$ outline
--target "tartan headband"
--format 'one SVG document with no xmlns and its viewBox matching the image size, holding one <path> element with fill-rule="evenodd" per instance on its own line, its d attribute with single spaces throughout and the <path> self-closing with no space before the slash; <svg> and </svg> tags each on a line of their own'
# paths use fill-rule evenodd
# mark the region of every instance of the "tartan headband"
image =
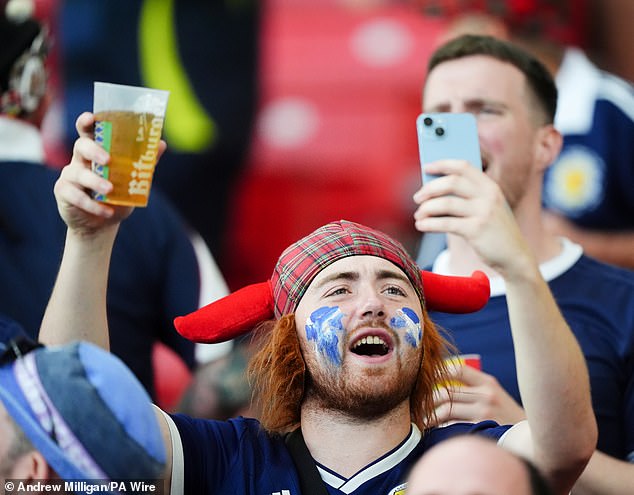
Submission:
<svg viewBox="0 0 634 495">
<path fill-rule="evenodd" d="M 176 318 L 174 324 L 179 333 L 188 339 L 198 342 L 216 343 L 232 339 L 250 331 L 260 322 L 293 313 L 310 284 L 319 272 L 337 260 L 350 256 L 365 255 L 376 256 L 390 261 L 404 272 L 414 287 L 422 304 L 429 310 L 457 313 L 465 313 L 477 311 L 487 303 L 490 295 L 489 281 L 482 272 L 476 272 L 470 277 L 444 276 L 421 270 L 401 244 L 384 233 L 353 222 L 342 220 L 324 225 L 287 248 L 280 257 L 270 280 L 248 286 L 209 304 L 190 314 Z"/>
</svg>

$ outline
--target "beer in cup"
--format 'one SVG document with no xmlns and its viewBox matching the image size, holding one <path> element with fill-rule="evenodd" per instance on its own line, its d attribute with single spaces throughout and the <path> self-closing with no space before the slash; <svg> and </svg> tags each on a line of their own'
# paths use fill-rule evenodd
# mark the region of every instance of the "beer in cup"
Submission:
<svg viewBox="0 0 634 495">
<path fill-rule="evenodd" d="M 158 152 L 169 92 L 155 89 L 99 82 L 95 82 L 93 109 L 95 116 L 95 141 L 110 153 L 110 161 L 106 164 L 92 163 L 92 170 L 113 183 L 113 190 L 107 194 L 95 194 L 94 198 L 103 202 L 116 205 L 146 206 L 149 198 L 153 175 L 158 156 Z"/>
</svg>

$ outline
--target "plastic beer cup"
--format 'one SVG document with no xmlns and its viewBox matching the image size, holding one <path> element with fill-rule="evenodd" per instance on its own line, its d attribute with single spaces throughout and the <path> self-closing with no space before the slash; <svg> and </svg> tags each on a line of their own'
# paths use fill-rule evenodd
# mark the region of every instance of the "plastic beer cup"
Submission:
<svg viewBox="0 0 634 495">
<path fill-rule="evenodd" d="M 154 172 L 169 93 L 168 91 L 100 82 L 94 82 L 93 112 L 95 116 L 95 141 L 110 153 L 110 161 L 106 164 L 92 163 L 92 170 L 113 183 L 113 190 L 107 195 L 95 194 L 94 199 L 114 205 L 147 206 Z"/>
</svg>

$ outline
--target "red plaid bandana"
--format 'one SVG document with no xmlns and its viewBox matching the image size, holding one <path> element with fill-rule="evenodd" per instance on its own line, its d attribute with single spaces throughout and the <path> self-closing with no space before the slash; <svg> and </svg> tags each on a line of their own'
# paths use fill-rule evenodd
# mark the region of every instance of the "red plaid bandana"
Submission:
<svg viewBox="0 0 634 495">
<path fill-rule="evenodd" d="M 424 303 L 422 279 L 420 269 L 399 243 L 383 233 L 353 222 L 343 220 L 325 225 L 287 248 L 279 258 L 271 278 L 273 292 L 275 318 L 294 312 L 309 285 L 318 273 L 332 263 L 346 257 L 360 255 L 369 255 L 383 258 L 395 264 L 406 274 L 414 287 L 422 303 Z"/>
</svg>

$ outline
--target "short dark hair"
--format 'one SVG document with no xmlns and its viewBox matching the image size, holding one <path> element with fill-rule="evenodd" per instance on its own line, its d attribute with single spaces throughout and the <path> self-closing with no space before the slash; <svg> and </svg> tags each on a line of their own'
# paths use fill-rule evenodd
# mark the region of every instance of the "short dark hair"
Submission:
<svg viewBox="0 0 634 495">
<path fill-rule="evenodd" d="M 428 63 L 427 72 L 428 74 L 441 63 L 470 56 L 482 55 L 489 56 L 504 62 L 510 63 L 522 72 L 526 78 L 529 87 L 543 111 L 547 119 L 547 123 L 553 123 L 555 114 L 557 102 L 557 89 L 553 77 L 545 66 L 537 59 L 516 45 L 490 36 L 466 34 L 455 38 L 440 46 L 433 54 Z"/>
</svg>

